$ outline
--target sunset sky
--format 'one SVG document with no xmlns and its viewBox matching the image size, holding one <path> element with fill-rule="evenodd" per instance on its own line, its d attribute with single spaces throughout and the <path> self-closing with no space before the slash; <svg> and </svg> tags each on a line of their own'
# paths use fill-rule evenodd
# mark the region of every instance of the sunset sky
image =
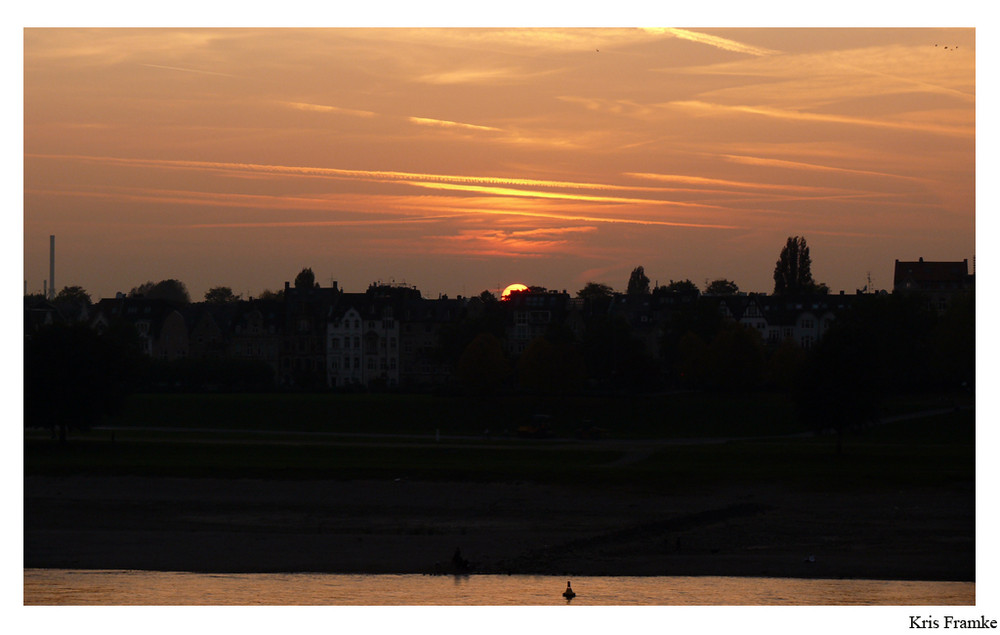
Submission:
<svg viewBox="0 0 1000 635">
<path fill-rule="evenodd" d="M 198 301 L 209 287 L 224 285 L 245 296 L 280 287 L 310 266 L 321 283 L 359 292 L 376 280 L 411 283 L 429 297 L 477 294 L 516 282 L 575 292 L 592 280 L 624 291 L 630 271 L 641 264 L 653 282 L 729 278 L 745 291 L 772 291 L 774 264 L 787 236 L 805 235 L 812 252 L 814 277 L 835 291 L 863 288 L 869 273 L 876 288 L 891 289 L 894 259 L 970 260 L 976 255 L 976 31 L 972 29 L 625 28 L 69 29 L 28 28 L 24 32 L 24 278 L 29 292 L 40 291 L 48 275 L 49 235 L 56 234 L 56 286 L 81 285 L 97 300 L 153 279 L 178 278 Z"/>
</svg>

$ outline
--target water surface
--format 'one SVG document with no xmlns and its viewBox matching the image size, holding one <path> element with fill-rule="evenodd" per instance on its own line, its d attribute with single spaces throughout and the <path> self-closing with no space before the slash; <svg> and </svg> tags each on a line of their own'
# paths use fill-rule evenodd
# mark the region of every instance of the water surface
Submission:
<svg viewBox="0 0 1000 635">
<path fill-rule="evenodd" d="M 568 604 L 562 595 L 568 581 L 563 577 L 511 575 L 436 576 L 420 575 L 356 575 L 301 573 L 273 574 L 211 574 L 122 570 L 24 569 L 24 605 L 290 605 L 363 606 L 539 606 Z M 635 606 L 778 605 L 834 606 L 853 605 L 975 605 L 975 582 L 941 582 L 873 580 L 816 580 L 783 578 L 602 576 L 572 578 L 572 587 L 577 594 L 571 605 Z"/>
</svg>

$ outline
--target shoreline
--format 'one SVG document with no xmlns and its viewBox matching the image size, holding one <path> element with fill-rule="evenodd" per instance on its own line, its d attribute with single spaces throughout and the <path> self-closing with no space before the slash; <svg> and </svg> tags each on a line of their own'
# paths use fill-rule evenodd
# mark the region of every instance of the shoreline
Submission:
<svg viewBox="0 0 1000 635">
<path fill-rule="evenodd" d="M 408 481 L 271 480 L 76 475 L 71 477 L 25 476 L 24 568 L 107 569 L 241 573 L 452 574 L 451 558 L 457 548 L 473 565 L 469 574 L 588 576 L 709 576 L 950 581 L 975 582 L 975 497 L 973 487 L 813 493 L 777 486 L 733 485 L 694 491 L 662 493 L 621 488 L 589 489 L 529 483 L 471 483 Z"/>
</svg>

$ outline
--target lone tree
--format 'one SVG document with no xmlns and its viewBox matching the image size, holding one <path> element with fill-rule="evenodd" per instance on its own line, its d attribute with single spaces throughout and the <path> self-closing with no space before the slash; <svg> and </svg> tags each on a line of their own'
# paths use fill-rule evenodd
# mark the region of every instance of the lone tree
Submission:
<svg viewBox="0 0 1000 635">
<path fill-rule="evenodd" d="M 804 237 L 788 237 L 785 245 L 782 249 L 774 271 L 774 278 L 775 284 L 774 295 L 821 292 L 829 290 L 825 284 L 818 285 L 814 282 L 811 272 L 811 261 L 809 248 Z"/>
<path fill-rule="evenodd" d="M 641 295 L 650 293 L 650 280 L 644 272 L 643 266 L 637 266 L 632 272 L 629 279 L 626 291 L 627 295 Z"/>
</svg>

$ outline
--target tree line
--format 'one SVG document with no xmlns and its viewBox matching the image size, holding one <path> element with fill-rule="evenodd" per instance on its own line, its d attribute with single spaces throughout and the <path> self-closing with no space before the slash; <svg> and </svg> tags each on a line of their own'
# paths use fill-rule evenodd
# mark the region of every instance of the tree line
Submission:
<svg viewBox="0 0 1000 635">
<path fill-rule="evenodd" d="M 653 287 L 642 265 L 632 270 L 622 295 L 603 283 L 589 282 L 575 294 L 585 303 L 583 330 L 555 321 L 519 355 L 511 356 L 504 345 L 509 321 L 505 305 L 487 290 L 470 301 L 478 307 L 442 328 L 435 356 L 453 369 L 454 390 L 485 397 L 511 391 L 563 398 L 594 391 L 621 393 L 676 389 L 732 392 L 781 391 L 793 396 L 802 414 L 818 426 L 834 426 L 875 416 L 881 398 L 892 392 L 973 387 L 975 376 L 975 316 L 973 295 L 961 296 L 942 315 L 930 310 L 916 297 L 901 294 L 859 296 L 814 346 L 806 350 L 790 340 L 768 346 L 756 330 L 723 318 L 713 297 L 739 294 L 737 283 L 720 278 L 707 284 L 703 293 L 688 279 Z M 119 324 L 101 336 L 82 324 L 40 329 L 25 341 L 25 423 L 50 428 L 64 435 L 68 426 L 84 426 L 114 412 L 126 393 L 145 388 L 157 373 L 175 383 L 202 385 L 209 378 L 228 378 L 222 385 L 245 390 L 273 390 L 273 383 L 257 369 L 228 367 L 223 361 L 184 360 L 173 365 L 155 364 L 143 355 L 138 334 Z M 809 250 L 803 238 L 790 237 L 778 257 L 774 274 L 776 295 L 824 294 L 826 287 L 813 281 Z M 614 297 L 661 296 L 685 293 L 697 299 L 665 314 L 653 341 L 622 314 L 606 310 Z M 154 297 L 181 303 L 191 300 L 182 282 L 169 280 L 135 286 L 128 295 Z M 224 303 L 242 299 L 226 287 L 214 287 L 205 294 L 205 302 Z M 58 294 L 57 301 L 90 302 L 85 290 L 69 286 Z M 295 288 L 316 287 L 315 275 L 307 267 L 295 277 Z"/>
</svg>

